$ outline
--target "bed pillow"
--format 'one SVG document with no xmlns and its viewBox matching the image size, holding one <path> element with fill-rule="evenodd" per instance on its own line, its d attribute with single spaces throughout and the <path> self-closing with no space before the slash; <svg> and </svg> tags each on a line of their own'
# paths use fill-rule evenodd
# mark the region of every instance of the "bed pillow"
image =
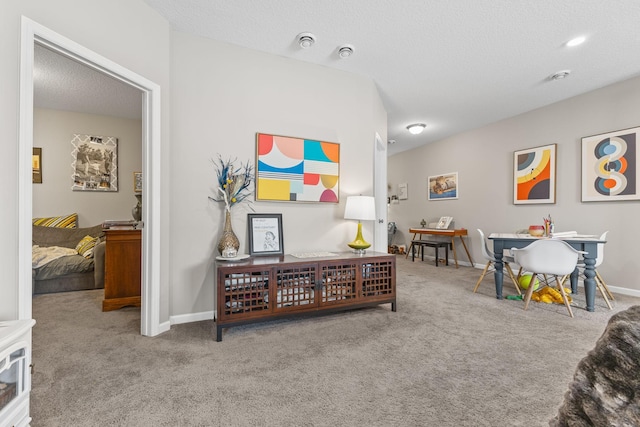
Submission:
<svg viewBox="0 0 640 427">
<path fill-rule="evenodd" d="M 89 259 L 93 257 L 93 251 L 95 247 L 99 240 L 99 238 L 87 235 L 77 244 L 75 248 L 79 255 Z"/>
<path fill-rule="evenodd" d="M 35 218 L 34 217 L 32 221 L 33 225 L 41 226 L 45 227 L 66 228 L 71 228 L 75 229 L 77 226 L 78 213 L 74 213 L 69 215 L 52 217 Z"/>
</svg>

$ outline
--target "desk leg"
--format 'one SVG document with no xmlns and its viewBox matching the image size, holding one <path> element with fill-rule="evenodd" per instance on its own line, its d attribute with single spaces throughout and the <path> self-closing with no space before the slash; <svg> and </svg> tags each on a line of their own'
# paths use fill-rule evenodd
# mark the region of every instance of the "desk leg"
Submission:
<svg viewBox="0 0 640 427">
<path fill-rule="evenodd" d="M 595 301 L 596 283 L 595 278 L 595 259 L 590 257 L 591 254 L 585 254 L 584 258 L 585 268 L 584 273 L 586 277 L 584 281 L 585 295 L 587 305 L 586 307 L 587 311 L 591 312 L 595 311 L 594 305 Z"/>
<path fill-rule="evenodd" d="M 460 239 L 462 243 L 468 258 L 470 263 L 471 263 L 471 266 L 474 267 L 474 264 L 472 260 L 471 256 L 469 252 L 466 244 L 462 236 L 459 236 L 459 240 Z"/>
<path fill-rule="evenodd" d="M 451 246 L 453 251 L 453 255 L 456 267 L 457 269 L 458 267 L 458 263 L 456 250 L 455 245 L 455 236 L 452 236 L 451 239 Z"/>
<path fill-rule="evenodd" d="M 500 300 L 503 299 L 502 293 L 503 283 L 503 278 L 504 274 L 503 271 L 504 265 L 502 261 L 504 248 L 503 242 L 496 240 L 494 242 L 494 252 L 496 260 L 495 263 L 495 269 L 494 276 L 496 292 L 496 298 Z"/>
<path fill-rule="evenodd" d="M 417 233 L 414 233 L 411 244 L 410 245 L 405 255 L 405 259 L 408 258 L 409 251 L 411 251 L 412 250 L 414 245 L 413 244 L 413 240 L 417 239 L 416 238 Z"/>
</svg>

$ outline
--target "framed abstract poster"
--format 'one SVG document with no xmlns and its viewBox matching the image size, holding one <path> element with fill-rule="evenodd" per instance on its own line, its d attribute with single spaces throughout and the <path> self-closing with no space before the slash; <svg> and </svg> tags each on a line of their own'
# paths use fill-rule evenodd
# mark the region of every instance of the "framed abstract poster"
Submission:
<svg viewBox="0 0 640 427">
<path fill-rule="evenodd" d="M 609 201 L 636 200 L 640 199 L 638 191 L 639 184 L 638 165 L 640 160 L 638 146 L 640 127 L 636 127 L 582 138 L 582 201 Z"/>
<path fill-rule="evenodd" d="M 458 173 L 456 172 L 432 176 L 428 176 L 428 200 L 438 200 L 457 199 L 459 190 L 458 179 Z"/>
<path fill-rule="evenodd" d="M 78 134 L 74 134 L 71 142 L 72 146 L 72 190 L 77 191 L 112 192 L 118 191 L 117 166 L 117 139 L 114 137 L 108 137 Z"/>
<path fill-rule="evenodd" d="M 513 190 L 514 204 L 553 204 L 556 200 L 556 144 L 549 145 L 516 151 L 514 153 L 514 177 Z"/>
<path fill-rule="evenodd" d="M 336 143 L 300 138 L 257 133 L 256 200 L 275 201 L 339 203 L 340 145 Z"/>
</svg>

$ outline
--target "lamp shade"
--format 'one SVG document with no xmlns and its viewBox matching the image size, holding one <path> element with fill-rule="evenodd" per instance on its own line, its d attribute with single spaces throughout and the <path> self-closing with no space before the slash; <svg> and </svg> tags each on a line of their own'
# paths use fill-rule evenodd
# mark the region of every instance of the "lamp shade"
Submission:
<svg viewBox="0 0 640 427">
<path fill-rule="evenodd" d="M 374 197 L 368 196 L 349 196 L 347 198 L 344 219 L 366 220 L 375 220 L 375 201 Z"/>
</svg>

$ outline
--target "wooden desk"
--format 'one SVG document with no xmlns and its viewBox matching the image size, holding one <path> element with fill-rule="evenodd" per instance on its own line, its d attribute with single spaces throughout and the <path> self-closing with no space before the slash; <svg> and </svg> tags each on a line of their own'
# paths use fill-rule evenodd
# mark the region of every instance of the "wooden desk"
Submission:
<svg viewBox="0 0 640 427">
<path fill-rule="evenodd" d="M 463 245 L 471 266 L 474 266 L 472 259 L 465 242 L 462 237 L 468 235 L 467 230 L 465 229 L 443 229 L 421 228 L 410 228 L 409 232 L 414 234 L 412 240 L 416 240 L 416 236 L 419 235 L 421 240 L 423 235 L 449 236 L 451 240 L 450 244 L 453 252 L 456 268 L 458 268 L 457 254 L 455 244 L 455 237 L 458 236 Z M 405 257 L 408 257 L 408 254 L 412 249 L 410 244 Z"/>
<path fill-rule="evenodd" d="M 584 283 L 586 303 L 586 309 L 590 312 L 594 312 L 594 306 L 596 287 L 595 274 L 595 265 L 597 254 L 597 243 L 607 243 L 599 238 L 580 236 L 571 236 L 573 237 L 560 238 L 577 250 L 586 252 L 583 256 L 585 267 L 585 278 Z M 503 275 L 503 270 L 504 266 L 502 261 L 504 249 L 514 248 L 522 248 L 527 246 L 536 240 L 549 237 L 533 237 L 527 234 L 497 233 L 491 233 L 488 238 L 493 241 L 494 253 L 496 258 L 494 275 L 497 299 L 502 299 Z M 572 293 L 577 293 L 578 270 L 577 269 L 570 275 Z"/>
</svg>

